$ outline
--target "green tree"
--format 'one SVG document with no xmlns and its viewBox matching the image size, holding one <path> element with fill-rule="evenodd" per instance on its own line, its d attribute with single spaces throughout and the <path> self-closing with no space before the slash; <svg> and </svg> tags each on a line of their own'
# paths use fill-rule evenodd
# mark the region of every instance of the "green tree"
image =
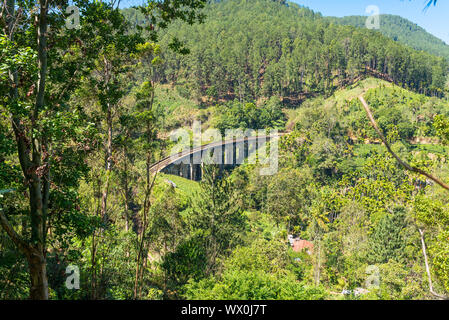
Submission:
<svg viewBox="0 0 449 320">
<path fill-rule="evenodd" d="M 240 247 L 234 250 L 231 256 L 225 260 L 222 273 L 218 276 L 204 279 L 197 282 L 191 281 L 186 286 L 186 295 L 187 299 L 238 300 L 317 300 L 326 298 L 326 292 L 321 288 L 309 287 L 298 281 L 293 272 L 286 268 L 291 264 L 291 259 L 287 253 L 287 248 L 283 242 L 258 240 L 248 247 Z"/>
<path fill-rule="evenodd" d="M 373 233 L 369 239 L 370 247 L 368 259 L 374 264 L 379 263 L 386 263 L 391 260 L 399 262 L 403 262 L 404 260 L 405 249 L 406 243 L 404 237 L 404 230 L 406 227 L 405 219 L 406 215 L 405 208 L 394 208 L 392 212 L 386 215 L 382 218 L 380 220 L 374 228 Z"/>
<path fill-rule="evenodd" d="M 97 70 L 109 70 L 108 58 L 101 61 L 95 58 L 106 57 L 106 47 L 101 45 L 103 37 L 109 36 L 101 32 L 96 36 L 95 31 L 111 30 L 111 38 L 116 31 L 123 36 L 129 31 L 121 25 L 117 26 L 114 19 L 122 20 L 115 3 L 79 1 L 71 2 L 80 9 L 81 28 L 65 29 L 65 19 L 58 11 L 66 9 L 69 3 L 43 0 L 27 2 L 11 0 L 2 3 L 0 22 L 2 28 L 1 43 L 1 106 L 10 117 L 10 129 L 14 132 L 17 154 L 23 176 L 22 194 L 27 194 L 28 202 L 27 224 L 22 235 L 16 231 L 6 212 L 0 213 L 2 227 L 27 260 L 30 274 L 30 298 L 35 299 L 48 299 L 48 282 L 46 269 L 47 237 L 49 226 L 49 216 L 66 207 L 76 212 L 76 194 L 72 192 L 67 193 L 65 188 L 75 188 L 81 175 L 87 170 L 84 161 L 85 151 L 80 145 L 89 148 L 92 128 L 84 123 L 82 108 L 72 106 L 71 95 L 79 86 L 80 81 L 96 67 L 94 62 L 106 63 Z M 192 23 L 202 19 L 202 14 L 195 12 L 204 5 L 204 0 L 189 1 L 179 0 L 174 6 L 168 1 L 150 1 L 140 8 L 152 24 L 145 27 L 155 37 L 154 25 L 163 28 L 171 21 L 179 19 Z M 116 101 L 118 90 L 111 91 L 111 83 L 104 77 L 102 84 L 105 89 L 99 99 L 107 106 Z M 113 51 L 115 43 L 108 43 L 109 52 Z M 113 20 L 108 14 L 115 15 Z M 3 61 L 3 56 L 9 57 Z"/>
<path fill-rule="evenodd" d="M 220 170 L 218 166 L 214 165 L 205 165 L 203 179 L 201 182 L 201 191 L 196 197 L 194 201 L 193 227 L 204 232 L 206 256 L 206 275 L 212 274 L 216 271 L 217 265 L 217 259 L 226 254 L 234 247 L 242 242 L 242 236 L 245 229 L 245 217 L 242 213 L 242 210 L 234 205 L 233 200 L 232 184 L 226 176 L 224 171 Z"/>
</svg>

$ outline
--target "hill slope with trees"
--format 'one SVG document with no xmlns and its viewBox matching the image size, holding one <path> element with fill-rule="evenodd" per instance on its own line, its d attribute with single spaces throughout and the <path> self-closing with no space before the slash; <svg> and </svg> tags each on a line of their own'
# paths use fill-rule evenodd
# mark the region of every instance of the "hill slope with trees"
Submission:
<svg viewBox="0 0 449 320">
<path fill-rule="evenodd" d="M 394 40 L 405 44 L 417 50 L 423 50 L 435 55 L 442 56 L 449 60 L 449 45 L 440 39 L 429 33 L 424 29 L 418 25 L 402 17 L 396 15 L 382 14 L 380 17 L 380 27 L 379 32 Z M 332 17 L 325 17 L 331 21 L 343 25 L 349 25 L 361 28 L 365 27 L 367 17 L 363 16 L 348 16 L 340 18 Z"/>
<path fill-rule="evenodd" d="M 306 97 L 321 94 L 329 95 L 336 89 L 369 75 L 385 79 L 417 92 L 432 95 L 441 96 L 444 89 L 448 66 L 446 59 L 413 49 L 371 30 L 337 24 L 308 9 L 292 3 L 285 4 L 266 0 L 230 0 L 209 4 L 203 11 L 207 18 L 204 24 L 191 26 L 181 23 L 174 23 L 161 38 L 162 47 L 169 47 L 173 36 L 184 42 L 191 52 L 186 57 L 166 50 L 163 55 L 164 63 L 157 73 L 158 81 L 184 85 L 190 95 L 200 101 L 210 99 L 217 101 L 225 99 L 254 100 L 268 98 L 275 95 L 288 104 L 296 104 Z"/>
</svg>

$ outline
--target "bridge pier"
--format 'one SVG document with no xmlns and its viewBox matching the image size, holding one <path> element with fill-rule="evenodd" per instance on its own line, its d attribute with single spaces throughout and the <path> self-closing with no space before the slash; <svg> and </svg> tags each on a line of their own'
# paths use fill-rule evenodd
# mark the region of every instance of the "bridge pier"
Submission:
<svg viewBox="0 0 449 320">
<path fill-rule="evenodd" d="M 233 153 L 232 162 L 233 169 L 237 164 L 237 143 L 235 137 L 232 144 Z"/>
<path fill-rule="evenodd" d="M 164 159 L 151 167 L 152 172 L 162 171 L 162 172 L 179 176 L 196 181 L 200 181 L 204 175 L 204 162 L 208 163 L 209 160 L 218 165 L 221 172 L 227 169 L 233 168 L 240 164 L 245 163 L 245 159 L 250 163 L 256 163 L 258 156 L 259 148 L 273 138 L 271 136 L 261 135 L 257 136 L 243 137 L 241 138 L 233 137 L 226 141 L 215 142 L 210 144 L 210 146 L 205 146 L 197 147 L 189 152 L 177 155 L 175 159 L 171 158 Z M 255 156 L 249 162 L 248 159 L 255 152 Z M 269 149 L 264 151 L 269 152 Z"/>
<path fill-rule="evenodd" d="M 246 144 L 245 147 L 246 150 L 245 159 L 248 159 L 250 156 L 252 154 L 255 152 L 256 152 L 256 157 L 255 159 L 250 161 L 248 160 L 248 163 L 256 163 L 257 155 L 257 151 L 258 145 L 257 140 L 251 141 L 247 141 L 249 140 L 245 139 Z"/>
<path fill-rule="evenodd" d="M 201 180 L 204 175 L 204 163 L 205 162 L 201 161 L 200 170 Z"/>
<path fill-rule="evenodd" d="M 192 167 L 192 173 L 191 180 L 196 181 L 200 181 L 202 177 L 202 169 L 200 164 L 193 164 Z"/>
<path fill-rule="evenodd" d="M 233 145 L 229 145 L 229 144 L 225 146 L 225 160 L 224 164 L 229 165 L 233 163 L 233 154 L 234 152 Z"/>
<path fill-rule="evenodd" d="M 244 159 L 247 159 L 249 155 L 249 143 L 248 138 L 245 138 L 244 141 L 244 156 L 243 154 Z"/>
<path fill-rule="evenodd" d="M 220 173 L 224 170 L 224 166 L 226 161 L 225 156 L 225 145 L 221 144 L 219 148 L 221 152 L 218 155 L 220 159 L 218 163 L 219 163 L 219 169 Z"/>
<path fill-rule="evenodd" d="M 236 166 L 237 162 L 237 143 L 235 138 L 233 138 L 233 140 L 232 144 L 227 144 L 225 148 L 225 165 L 228 167 L 234 168 Z"/>
<path fill-rule="evenodd" d="M 189 179 L 190 169 L 190 164 L 185 164 L 181 163 L 180 166 L 180 176 L 184 178 Z"/>
<path fill-rule="evenodd" d="M 190 180 L 194 180 L 194 163 L 193 154 L 190 154 L 189 159 L 190 160 L 189 163 L 189 175 L 190 173 L 189 178 Z"/>
</svg>

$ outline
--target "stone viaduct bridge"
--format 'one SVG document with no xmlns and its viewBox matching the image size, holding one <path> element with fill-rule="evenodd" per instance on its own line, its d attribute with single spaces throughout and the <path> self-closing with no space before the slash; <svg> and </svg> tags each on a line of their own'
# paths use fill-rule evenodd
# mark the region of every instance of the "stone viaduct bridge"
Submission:
<svg viewBox="0 0 449 320">
<path fill-rule="evenodd" d="M 277 139 L 286 133 L 278 133 L 272 135 L 252 136 L 219 141 L 188 149 L 165 158 L 153 164 L 150 168 L 151 173 L 161 172 L 180 176 L 191 180 L 200 181 L 202 177 L 203 169 L 203 165 L 208 163 L 217 164 L 223 169 L 231 169 L 243 163 L 251 155 L 255 153 L 259 155 L 258 150 L 272 139 Z"/>
</svg>

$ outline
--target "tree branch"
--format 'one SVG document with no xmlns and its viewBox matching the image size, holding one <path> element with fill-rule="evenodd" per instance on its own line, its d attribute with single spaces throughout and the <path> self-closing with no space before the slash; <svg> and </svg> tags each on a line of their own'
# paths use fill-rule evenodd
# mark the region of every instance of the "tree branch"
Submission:
<svg viewBox="0 0 449 320">
<path fill-rule="evenodd" d="M 430 293 L 440 299 L 446 300 L 449 298 L 447 297 L 439 294 L 434 291 L 433 286 L 428 259 L 426 251 L 426 247 L 424 237 L 424 232 L 422 229 L 418 228 L 418 230 L 420 234 L 422 247 L 422 251 L 424 256 L 425 262 L 426 271 L 428 278 L 429 285 L 429 289 Z"/>
<path fill-rule="evenodd" d="M 392 150 L 389 144 L 385 138 L 383 134 L 379 128 L 374 118 L 368 105 L 364 99 L 363 96 L 359 96 L 359 100 L 361 101 L 364 108 L 372 125 L 383 142 L 390 154 L 405 168 L 410 171 L 421 174 L 427 177 L 435 182 L 445 189 L 449 191 L 449 186 L 437 178 L 426 172 L 418 168 L 411 166 L 398 157 Z M 421 239 L 422 250 L 425 261 L 426 272 L 428 277 L 429 286 L 429 290 L 431 294 L 440 299 L 444 299 L 445 300 L 449 299 L 448 297 L 439 294 L 434 291 L 431 276 L 426 249 L 424 238 L 424 231 L 418 227 Z"/>
<path fill-rule="evenodd" d="M 388 151 L 397 161 L 401 165 L 406 169 L 412 172 L 418 173 L 425 176 L 439 185 L 445 189 L 449 191 L 449 185 L 443 182 L 429 173 L 426 172 L 418 168 L 412 166 L 407 163 L 401 159 L 392 151 L 391 147 L 387 141 L 383 134 L 379 128 L 374 118 L 368 105 L 364 99 L 363 96 L 359 96 L 359 100 L 361 101 L 364 108 L 372 125 L 386 147 Z"/>
<path fill-rule="evenodd" d="M 14 229 L 10 224 L 6 216 L 3 211 L 3 208 L 0 207 L 0 224 L 11 239 L 16 245 L 25 255 L 29 254 L 30 250 L 30 246 L 18 235 Z"/>
</svg>

